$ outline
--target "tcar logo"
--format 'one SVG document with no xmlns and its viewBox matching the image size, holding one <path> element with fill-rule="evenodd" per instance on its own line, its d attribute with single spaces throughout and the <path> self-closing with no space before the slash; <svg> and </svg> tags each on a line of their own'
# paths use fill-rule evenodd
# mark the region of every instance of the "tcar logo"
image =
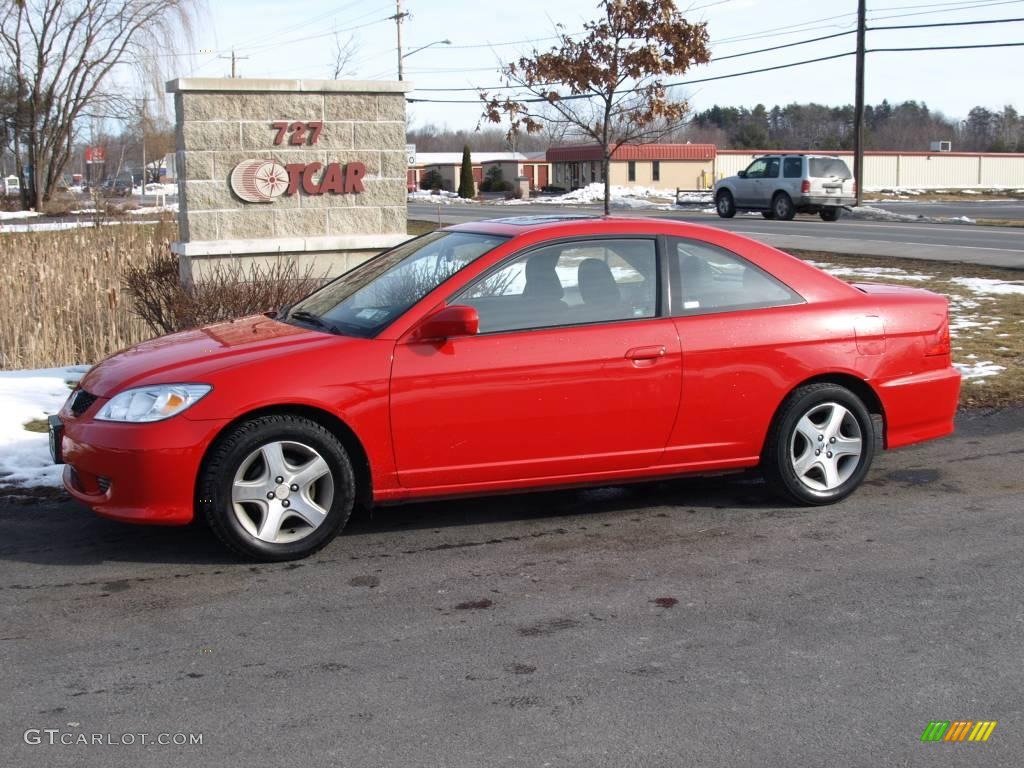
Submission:
<svg viewBox="0 0 1024 768">
<path fill-rule="evenodd" d="M 230 177 L 230 187 L 241 200 L 252 203 L 271 203 L 277 196 L 295 194 L 300 186 L 307 195 L 338 194 L 357 194 L 364 191 L 362 180 L 367 172 L 364 163 L 349 163 L 343 167 L 338 163 L 329 163 L 325 168 L 320 162 L 305 164 L 300 163 L 283 165 L 272 160 L 246 160 L 239 163 L 233 170 Z M 313 178 L 324 167 L 319 182 Z"/>
<path fill-rule="evenodd" d="M 238 164 L 231 173 L 230 184 L 236 195 L 243 200 L 252 203 L 267 203 L 285 192 L 288 186 L 288 173 L 285 167 L 273 161 L 259 160 L 247 160 Z"/>
</svg>

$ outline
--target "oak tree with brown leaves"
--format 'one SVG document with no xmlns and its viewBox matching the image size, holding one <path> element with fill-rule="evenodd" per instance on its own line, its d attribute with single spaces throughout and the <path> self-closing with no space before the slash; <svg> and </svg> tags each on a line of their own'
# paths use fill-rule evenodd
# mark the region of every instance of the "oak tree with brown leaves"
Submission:
<svg viewBox="0 0 1024 768">
<path fill-rule="evenodd" d="M 604 212 L 609 213 L 609 162 L 616 150 L 625 143 L 653 143 L 680 124 L 689 108 L 685 100 L 673 99 L 663 77 L 683 75 L 693 64 L 706 63 L 710 58 L 706 23 L 689 23 L 672 0 L 600 0 L 603 17 L 585 24 L 582 38 L 559 31 L 557 44 L 545 52 L 536 51 L 502 67 L 501 74 L 516 96 L 495 95 L 484 90 L 479 94 L 484 104 L 483 120 L 499 123 L 506 118 L 510 121 L 509 135 L 540 132 L 546 124 L 562 124 L 574 135 L 596 141 L 603 149 Z"/>
</svg>

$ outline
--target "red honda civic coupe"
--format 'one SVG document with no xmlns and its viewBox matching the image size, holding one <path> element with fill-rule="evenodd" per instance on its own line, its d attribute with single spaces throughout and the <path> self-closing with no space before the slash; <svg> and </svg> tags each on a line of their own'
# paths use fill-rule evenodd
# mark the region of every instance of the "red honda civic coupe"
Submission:
<svg viewBox="0 0 1024 768">
<path fill-rule="evenodd" d="M 288 309 L 146 341 L 94 366 L 51 424 L 51 444 L 69 493 L 103 516 L 139 523 L 184 524 L 202 515 L 228 547 L 245 556 L 266 560 L 295 559 L 317 551 L 341 531 L 355 505 L 621 482 L 760 467 L 773 485 L 793 502 L 818 506 L 849 496 L 865 477 L 877 446 L 895 448 L 951 433 L 961 377 L 951 364 L 947 301 L 941 295 L 903 286 L 848 284 L 778 250 L 727 231 L 671 221 L 564 216 L 511 218 L 457 225 L 412 239 L 351 270 Z"/>
</svg>

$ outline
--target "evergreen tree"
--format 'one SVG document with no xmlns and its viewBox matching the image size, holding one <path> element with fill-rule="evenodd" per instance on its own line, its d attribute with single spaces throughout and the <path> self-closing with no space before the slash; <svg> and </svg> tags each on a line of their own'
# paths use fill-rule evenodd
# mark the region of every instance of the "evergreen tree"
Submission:
<svg viewBox="0 0 1024 768">
<path fill-rule="evenodd" d="M 475 187 L 470 150 L 469 145 L 464 145 L 458 195 L 462 198 L 473 198 L 475 195 Z"/>
</svg>

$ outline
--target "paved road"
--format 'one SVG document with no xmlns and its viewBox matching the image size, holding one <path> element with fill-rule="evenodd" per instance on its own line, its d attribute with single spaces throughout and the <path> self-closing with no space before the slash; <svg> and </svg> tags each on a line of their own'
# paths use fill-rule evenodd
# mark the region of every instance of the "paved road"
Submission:
<svg viewBox="0 0 1024 768">
<path fill-rule="evenodd" d="M 70 502 L 0 503 L 0 766 L 343 766 L 352 768 L 538 766 L 594 768 L 709 766 L 1018 766 L 1024 762 L 1024 570 L 1024 478 L 1017 469 L 1024 444 L 1024 411 L 1008 411 L 962 419 L 956 437 L 880 456 L 865 487 L 841 505 L 815 510 L 779 506 L 750 481 L 703 480 L 417 505 L 376 512 L 308 562 L 267 566 L 242 564 L 225 557 L 204 530 L 137 528 L 100 520 Z M 201 747 L 25 745 L 22 734 L 31 727 L 77 734 L 202 732 Z M 918 740 L 929 720 L 996 719 L 999 724 L 986 744 L 923 744 Z"/>
<path fill-rule="evenodd" d="M 692 210 L 651 211 L 616 211 L 616 215 L 630 215 L 662 217 L 723 228 L 750 236 L 777 247 L 973 263 L 1019 269 L 1024 269 L 1024 229 L 967 225 L 841 220 L 835 223 L 825 223 L 816 216 L 800 216 L 789 222 L 764 220 L 760 215 L 739 215 L 730 220 Z M 544 204 L 508 206 L 463 204 L 441 206 L 440 215 L 443 223 L 456 223 L 494 217 L 567 213 L 600 213 L 597 207 Z M 410 219 L 438 220 L 438 205 L 409 203 Z"/>
<path fill-rule="evenodd" d="M 1024 200 L 996 200 L 945 202 L 920 202 L 912 200 L 904 201 L 888 200 L 867 204 L 872 206 L 898 213 L 931 217 L 957 217 L 964 216 L 974 219 L 985 218 L 1024 221 Z"/>
</svg>

